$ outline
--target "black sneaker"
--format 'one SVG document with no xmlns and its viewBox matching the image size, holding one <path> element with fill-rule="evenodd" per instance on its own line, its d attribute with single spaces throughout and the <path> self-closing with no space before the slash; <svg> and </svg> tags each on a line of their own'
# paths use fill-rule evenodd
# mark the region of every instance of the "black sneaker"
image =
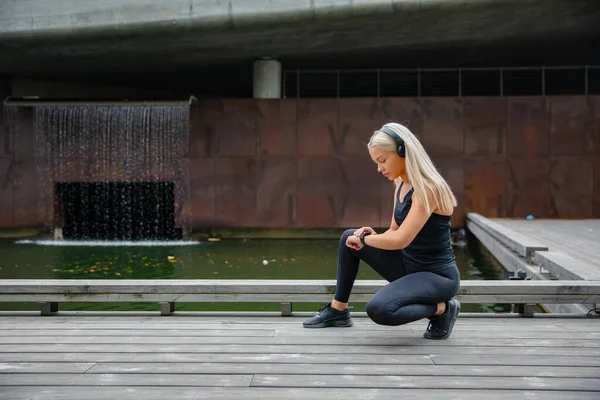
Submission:
<svg viewBox="0 0 600 400">
<path fill-rule="evenodd" d="M 454 325 L 460 310 L 460 301 L 453 299 L 448 302 L 447 310 L 442 314 L 436 317 L 432 317 L 426 330 L 422 336 L 427 339 L 440 340 L 447 339 L 451 334 Z"/>
<path fill-rule="evenodd" d="M 349 313 L 350 307 L 343 311 L 339 311 L 331 307 L 331 303 L 327 303 L 315 313 L 313 317 L 303 322 L 303 326 L 306 328 L 314 328 L 337 327 L 350 327 L 354 324 Z"/>
</svg>

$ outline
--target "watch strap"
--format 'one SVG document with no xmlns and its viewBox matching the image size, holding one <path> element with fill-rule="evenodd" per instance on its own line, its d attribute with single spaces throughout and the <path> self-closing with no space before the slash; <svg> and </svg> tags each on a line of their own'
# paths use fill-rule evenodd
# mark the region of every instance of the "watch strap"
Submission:
<svg viewBox="0 0 600 400">
<path fill-rule="evenodd" d="M 365 231 L 361 233 L 359 237 L 360 241 L 363 245 L 364 246 L 366 245 L 365 241 L 365 237 L 371 234 L 372 233 L 368 232 Z"/>
</svg>

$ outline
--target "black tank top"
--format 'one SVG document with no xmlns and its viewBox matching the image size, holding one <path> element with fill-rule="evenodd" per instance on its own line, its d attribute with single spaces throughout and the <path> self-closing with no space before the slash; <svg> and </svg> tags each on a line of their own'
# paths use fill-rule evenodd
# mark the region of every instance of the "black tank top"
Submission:
<svg viewBox="0 0 600 400">
<path fill-rule="evenodd" d="M 446 216 L 434 213 L 432 213 L 421 230 L 407 247 L 403 249 L 404 258 L 404 263 L 408 272 L 428 271 L 435 272 L 448 268 L 454 267 L 455 258 L 451 244 L 451 216 Z M 395 222 L 400 226 L 405 219 L 409 212 L 412 204 L 412 195 L 414 191 L 412 187 L 404 197 L 403 201 L 400 201 L 400 193 L 403 185 L 403 181 L 398 189 L 394 216 Z"/>
</svg>

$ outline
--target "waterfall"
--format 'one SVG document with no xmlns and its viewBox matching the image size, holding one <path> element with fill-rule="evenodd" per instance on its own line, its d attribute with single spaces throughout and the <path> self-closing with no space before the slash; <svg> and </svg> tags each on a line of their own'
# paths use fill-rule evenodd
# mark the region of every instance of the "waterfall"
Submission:
<svg viewBox="0 0 600 400">
<path fill-rule="evenodd" d="M 176 239 L 182 236 L 176 225 L 183 225 L 182 206 L 188 199 L 188 185 L 187 166 L 183 163 L 188 144 L 190 106 L 188 102 L 167 103 L 55 103 L 33 104 L 32 124 L 35 134 L 34 151 L 40 195 L 40 207 L 52 208 L 45 213 L 47 228 L 62 227 L 66 238 L 105 240 L 139 240 Z"/>
</svg>

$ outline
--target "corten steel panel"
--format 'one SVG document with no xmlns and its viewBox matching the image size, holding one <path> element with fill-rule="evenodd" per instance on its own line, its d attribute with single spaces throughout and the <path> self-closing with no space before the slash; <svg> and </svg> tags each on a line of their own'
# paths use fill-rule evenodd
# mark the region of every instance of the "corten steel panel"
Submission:
<svg viewBox="0 0 600 400">
<path fill-rule="evenodd" d="M 298 140 L 297 131 L 297 103 L 296 99 L 277 99 L 273 100 L 256 100 L 257 110 L 257 136 L 258 154 L 262 156 L 295 156 L 297 153 Z"/>
<path fill-rule="evenodd" d="M 259 158 L 257 165 L 258 184 L 257 191 L 257 213 L 258 225 L 262 227 L 290 227 L 295 226 L 297 221 L 296 204 L 296 197 L 295 199 L 297 177 L 296 166 L 297 162 L 295 158 L 281 156 L 276 158 Z"/>
<path fill-rule="evenodd" d="M 417 98 L 381 98 L 378 102 L 378 113 L 377 115 L 379 127 L 387 123 L 392 122 L 400 123 L 408 126 L 409 129 L 420 139 L 422 139 L 423 129 L 423 119 L 420 100 Z"/>
<path fill-rule="evenodd" d="M 463 159 L 455 157 L 438 157 L 433 160 L 437 168 L 443 177 L 450 186 L 457 199 L 458 204 L 454 211 L 452 219 L 452 228 L 464 227 L 468 200 L 465 191 L 465 187 Z"/>
<path fill-rule="evenodd" d="M 188 196 L 186 204 L 183 205 L 183 225 L 191 227 L 202 228 L 214 227 L 215 218 L 215 170 L 216 164 L 214 159 L 200 158 L 191 158 L 186 160 L 189 180 L 188 187 Z"/>
<path fill-rule="evenodd" d="M 377 227 L 380 217 L 380 179 L 375 170 L 375 166 L 368 158 L 359 156 L 349 156 L 343 159 L 338 159 L 331 157 L 301 157 L 298 162 L 299 173 L 297 198 L 298 202 L 298 226 L 305 227 L 349 227 L 373 225 Z"/>
<path fill-rule="evenodd" d="M 591 96 L 590 99 L 595 109 L 595 134 L 592 138 L 593 140 L 592 145 L 593 151 L 591 151 L 600 157 L 600 96 Z"/>
<path fill-rule="evenodd" d="M 19 160 L 35 157 L 36 143 L 34 112 L 32 108 L 20 108 L 16 110 L 15 122 L 16 122 L 11 130 L 13 130 L 14 150 L 15 157 Z"/>
<path fill-rule="evenodd" d="M 338 154 L 349 155 L 359 155 L 363 156 L 368 150 L 366 145 L 375 130 L 381 126 L 379 122 L 380 118 L 379 103 L 378 99 L 357 99 L 347 98 L 339 100 L 339 138 L 336 142 L 334 149 Z"/>
<path fill-rule="evenodd" d="M 13 200 L 14 194 L 14 162 L 12 158 L 0 157 L 0 227 L 14 227 L 14 204 Z"/>
<path fill-rule="evenodd" d="M 421 101 L 423 117 L 423 135 L 422 143 L 426 150 L 431 156 L 442 157 L 461 157 L 463 154 L 463 100 L 455 98 L 423 98 Z"/>
<path fill-rule="evenodd" d="M 567 156 L 576 156 L 586 154 L 591 154 L 594 152 L 595 127 L 594 105 L 592 100 L 582 96 L 566 96 L 564 97 L 550 97 L 551 106 L 550 125 L 550 149 L 552 155 Z"/>
<path fill-rule="evenodd" d="M 11 129 L 9 129 L 9 124 L 2 121 L 2 112 L 0 108 L 0 157 L 13 157 L 14 151 L 14 138 L 13 133 Z"/>
<path fill-rule="evenodd" d="M 38 178 L 38 173 L 36 165 L 36 160 L 32 158 L 18 160 L 16 163 L 14 183 L 14 215 L 15 226 L 25 227 L 30 226 L 43 226 L 47 219 L 53 211 L 48 207 L 52 192 L 52 181 L 41 182 Z"/>
<path fill-rule="evenodd" d="M 211 110 L 219 109 L 220 101 L 216 100 L 212 101 L 202 101 L 202 107 L 197 104 L 193 104 L 190 109 L 189 133 L 188 142 L 188 151 L 187 156 L 194 158 L 205 158 L 214 156 L 215 145 L 214 144 L 215 136 L 208 117 L 213 117 Z"/>
<path fill-rule="evenodd" d="M 340 164 L 343 186 L 341 196 L 336 200 L 337 220 L 337 226 L 346 227 L 376 226 L 379 224 L 381 212 L 380 203 L 380 195 L 381 181 L 387 181 L 387 179 L 377 172 L 375 163 L 366 155 L 360 156 L 349 156 L 342 159 Z"/>
<path fill-rule="evenodd" d="M 245 157 L 222 157 L 216 159 L 216 174 L 215 178 L 216 188 L 216 197 L 215 226 L 220 227 L 254 227 L 259 226 L 258 216 L 256 206 L 257 162 L 255 158 Z"/>
<path fill-rule="evenodd" d="M 464 98 L 464 146 L 465 156 L 489 156 L 505 155 L 507 121 L 506 98 Z"/>
<path fill-rule="evenodd" d="M 594 162 L 595 166 L 594 171 L 594 194 L 593 192 L 594 200 L 594 218 L 600 218 L 600 156 L 596 156 Z"/>
<path fill-rule="evenodd" d="M 549 179 L 550 165 L 548 157 L 509 157 L 507 161 L 507 198 L 508 202 L 507 213 L 507 217 L 513 217 L 520 218 L 532 215 L 537 218 L 552 217 L 558 217 L 552 211 L 549 206 L 550 202 L 550 183 Z"/>
<path fill-rule="evenodd" d="M 378 226 L 385 228 L 389 228 L 391 224 L 393 210 L 394 204 L 394 194 L 395 188 L 393 182 L 388 180 L 384 178 L 380 184 L 380 218 Z"/>
<path fill-rule="evenodd" d="M 226 100 L 214 100 L 200 101 L 197 106 L 198 110 L 194 118 L 193 131 L 191 132 L 189 157 L 205 157 L 213 155 L 220 156 L 252 156 L 256 154 L 256 125 L 257 111 L 255 99 L 228 99 Z"/>
<path fill-rule="evenodd" d="M 514 97 L 507 99 L 508 114 L 507 121 L 507 155 L 512 156 L 524 155 L 531 156 L 549 155 L 549 103 L 547 99 L 542 97 Z"/>
<path fill-rule="evenodd" d="M 297 226 L 302 227 L 336 227 L 340 218 L 340 214 L 344 211 L 346 198 L 345 193 L 348 180 L 343 171 L 341 160 L 333 157 L 299 157 L 298 161 L 297 204 Z"/>
<path fill-rule="evenodd" d="M 485 157 L 487 158 L 465 158 L 464 164 L 465 193 L 468 200 L 468 205 L 469 212 L 475 212 L 487 217 L 506 217 L 506 163 L 505 159 L 500 157 L 494 158 Z"/>
<path fill-rule="evenodd" d="M 298 99 L 298 112 L 297 117 L 298 131 L 298 151 L 300 156 L 325 156 L 337 154 L 335 150 L 339 146 L 342 138 L 338 130 L 338 99 Z"/>
<path fill-rule="evenodd" d="M 591 218 L 593 215 L 593 192 L 594 194 L 593 182 L 594 160 L 590 157 L 551 157 L 550 162 L 550 176 L 551 184 L 550 188 L 551 194 L 550 203 L 553 214 L 560 218 Z"/>
</svg>

